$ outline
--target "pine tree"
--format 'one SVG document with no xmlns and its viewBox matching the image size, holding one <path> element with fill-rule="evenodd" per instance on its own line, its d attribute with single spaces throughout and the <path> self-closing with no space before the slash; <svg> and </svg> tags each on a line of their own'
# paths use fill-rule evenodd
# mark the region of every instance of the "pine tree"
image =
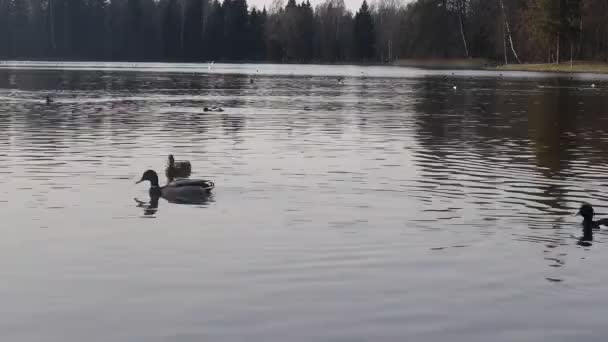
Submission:
<svg viewBox="0 0 608 342">
<path fill-rule="evenodd" d="M 202 56 L 203 34 L 202 30 L 203 26 L 203 0 L 188 0 L 186 4 L 186 14 L 184 28 L 185 26 L 185 55 L 188 60 L 196 61 L 201 60 Z"/>
<path fill-rule="evenodd" d="M 225 0 L 224 4 L 225 16 L 225 34 L 224 38 L 227 43 L 224 46 L 225 57 L 232 61 L 244 60 L 247 54 L 248 30 L 248 13 L 246 0 Z"/>
<path fill-rule="evenodd" d="M 169 0 L 165 10 L 163 22 L 163 37 L 164 57 L 171 60 L 172 59 L 174 60 L 180 57 L 180 21 L 179 8 L 177 0 Z"/>
<path fill-rule="evenodd" d="M 208 22 L 203 38 L 205 48 L 203 56 L 210 60 L 217 60 L 223 58 L 224 54 L 223 50 L 224 48 L 224 7 L 218 0 L 214 0 L 211 6 L 211 12 L 207 17 Z"/>
<path fill-rule="evenodd" d="M 375 42 L 375 36 L 374 25 L 372 17 L 366 0 L 364 0 L 358 12 L 356 13 L 354 21 L 354 30 L 355 52 L 358 59 L 364 61 L 368 61 L 373 58 Z"/>
<path fill-rule="evenodd" d="M 255 61 L 261 61 L 265 59 L 265 14 L 261 12 L 258 12 L 256 8 L 253 8 L 249 16 L 249 26 L 250 30 L 249 45 L 249 50 L 248 59 Z"/>
</svg>

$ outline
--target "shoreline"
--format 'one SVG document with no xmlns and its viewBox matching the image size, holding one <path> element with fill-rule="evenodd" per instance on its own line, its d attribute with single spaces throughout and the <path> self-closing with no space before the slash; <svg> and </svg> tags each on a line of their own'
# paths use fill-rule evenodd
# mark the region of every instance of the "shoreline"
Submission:
<svg viewBox="0 0 608 342">
<path fill-rule="evenodd" d="M 502 65 L 491 68 L 485 70 L 508 71 L 537 72 L 560 73 L 578 73 L 601 74 L 608 74 L 608 63 L 592 62 L 585 62 L 577 61 L 571 64 L 570 62 L 557 64 L 551 63 L 536 64 L 532 63 L 528 64 L 514 64 Z"/>
<path fill-rule="evenodd" d="M 230 64 L 255 64 L 264 65 L 268 64 L 287 65 L 314 65 L 337 66 L 359 66 L 363 67 L 378 66 L 388 66 L 410 68 L 416 68 L 434 70 L 464 70 L 505 71 L 552 73 L 579 73 L 603 75 L 608 74 L 608 63 L 598 62 L 574 61 L 571 65 L 570 62 L 557 64 L 553 63 L 530 63 L 499 65 L 494 61 L 479 58 L 477 59 L 403 59 L 390 63 L 324 63 L 318 62 L 314 63 L 277 63 L 265 61 L 217 62 L 217 64 L 223 63 Z M 0 66 L 15 64 L 42 63 L 109 64 L 113 63 L 126 64 L 152 64 L 156 63 L 181 64 L 197 64 L 204 65 L 209 62 L 193 61 L 194 62 L 175 61 L 118 61 L 66 60 L 0 60 Z"/>
</svg>

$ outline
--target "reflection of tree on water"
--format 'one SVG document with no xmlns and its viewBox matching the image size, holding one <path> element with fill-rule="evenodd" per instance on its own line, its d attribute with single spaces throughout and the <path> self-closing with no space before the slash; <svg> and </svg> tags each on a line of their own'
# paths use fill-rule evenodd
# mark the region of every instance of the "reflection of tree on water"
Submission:
<svg viewBox="0 0 608 342">
<path fill-rule="evenodd" d="M 422 177 L 430 183 L 441 184 L 448 182 L 451 188 L 458 187 L 470 192 L 476 184 L 484 185 L 484 191 L 495 185 L 494 192 L 479 198 L 479 202 L 506 201 L 507 206 L 517 204 L 543 211 L 545 215 L 542 221 L 547 219 L 546 214 L 567 211 L 564 185 L 559 182 L 539 182 L 534 175 L 536 168 L 530 168 L 530 161 L 527 157 L 530 151 L 530 138 L 534 147 L 533 152 L 545 178 L 562 180 L 563 171 L 574 157 L 572 151 L 578 142 L 572 133 L 576 127 L 576 106 L 578 99 L 564 89 L 551 94 L 543 90 L 543 94 L 529 98 L 529 93 L 539 91 L 535 88 L 522 91 L 522 85 L 531 88 L 530 82 L 502 82 L 498 80 L 475 80 L 460 86 L 458 92 L 450 91 L 451 81 L 434 78 L 421 79 L 416 97 L 415 114 L 416 137 L 420 147 L 416 153 Z M 477 183 L 461 184 L 463 180 L 470 180 L 473 175 Z M 540 189 L 542 193 L 537 193 L 536 189 Z"/>
<path fill-rule="evenodd" d="M 534 94 L 529 97 L 527 111 L 528 115 L 529 135 L 532 141 L 537 162 L 543 175 L 549 178 L 558 177 L 562 171 L 568 166 L 573 157 L 573 150 L 577 144 L 575 137 L 578 100 L 569 88 L 558 88 Z M 567 81 L 558 79 L 554 81 L 558 87 Z"/>
</svg>

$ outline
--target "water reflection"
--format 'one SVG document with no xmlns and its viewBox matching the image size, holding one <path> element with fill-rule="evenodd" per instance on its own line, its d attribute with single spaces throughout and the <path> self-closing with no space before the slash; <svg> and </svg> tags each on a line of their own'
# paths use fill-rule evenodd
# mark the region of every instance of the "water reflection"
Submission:
<svg viewBox="0 0 608 342">
<path fill-rule="evenodd" d="M 136 203 L 137 207 L 145 209 L 144 210 L 144 216 L 153 216 L 157 213 L 158 209 L 158 204 L 160 197 L 161 196 L 150 196 L 150 198 L 149 202 L 142 201 L 136 198 L 133 199 Z"/>
<path fill-rule="evenodd" d="M 136 198 L 133 199 L 136 203 L 136 207 L 143 208 L 144 214 L 145 217 L 150 216 L 155 216 L 159 209 L 159 202 L 160 198 L 165 199 L 169 203 L 183 205 L 188 205 L 197 206 L 203 208 L 207 206 L 211 203 L 215 202 L 213 194 L 209 194 L 195 199 L 182 199 L 184 198 L 177 199 L 165 198 L 160 196 L 156 196 L 151 194 L 148 202 L 142 201 Z"/>
<path fill-rule="evenodd" d="M 463 332 L 499 322 L 510 329 L 530 326 L 521 310 L 552 307 L 534 314 L 535 320 L 575 310 L 571 304 L 591 298 L 595 302 L 575 313 L 585 314 L 605 296 L 588 295 L 602 284 L 606 230 L 583 230 L 572 214 L 582 201 L 591 201 L 606 212 L 605 178 L 608 158 L 608 123 L 603 112 L 608 104 L 605 88 L 587 90 L 579 79 L 496 77 L 483 73 L 468 77 L 413 73 L 417 76 L 389 77 L 384 73 L 350 76 L 340 85 L 329 75 L 259 74 L 251 85 L 248 75 L 173 73 L 160 70 L 42 71 L 0 69 L 0 199 L 5 228 L 2 260 L 22 260 L 13 267 L 7 265 L 0 290 L 16 309 L 0 323 L 2 331 L 16 332 L 64 330 L 78 315 L 105 324 L 86 326 L 104 337 L 116 323 L 99 303 L 115 302 L 121 312 L 136 312 L 126 324 L 134 328 L 113 339 L 143 340 L 142 330 L 160 337 L 164 331 L 214 331 L 216 335 L 190 337 L 199 340 L 218 340 L 251 336 L 257 340 L 284 340 L 287 333 L 299 340 L 383 340 L 378 332 L 391 334 L 386 340 L 403 340 L 403 322 L 411 322 L 415 332 L 439 331 L 411 318 L 423 317 L 446 328 L 426 340 L 443 340 L 452 326 L 459 340 L 486 340 L 510 334 L 462 336 Z M 218 180 L 217 193 L 194 202 L 165 201 L 131 184 L 143 169 L 161 170 L 170 152 L 192 163 L 192 177 Z M 566 291 L 565 296 L 579 296 L 560 306 L 554 292 L 583 285 L 586 291 Z M 500 301 L 507 304 L 498 321 L 484 309 Z M 326 332 L 329 321 L 337 335 L 309 337 L 309 331 Z M 50 295 L 70 287 L 69 301 Z M 293 316 L 289 323 L 267 324 L 263 322 L 281 322 L 287 307 Z M 204 106 L 223 105 L 225 112 L 203 112 Z M 44 103 L 45 94 L 52 94 L 57 102 L 47 107 Z M 463 318 L 440 314 L 455 311 L 470 312 Z M 249 314 L 263 305 L 264 316 Z M 48 270 L 44 283 L 39 282 L 41 270 Z M 550 291 L 537 290 L 554 282 Z M 553 319 L 534 325 L 546 327 Z M 603 317 L 592 313 L 585 320 Z"/>
<path fill-rule="evenodd" d="M 593 129 L 607 126 L 604 121 L 600 122 L 581 108 L 582 99 L 591 95 L 569 86 L 574 82 L 563 78 L 550 81 L 553 87 L 541 90 L 533 84 L 492 80 L 475 82 L 462 86 L 467 89 L 473 86 L 476 91 L 449 92 L 436 78 L 426 78 L 417 89 L 415 108 L 416 136 L 422 148 L 416 152 L 420 169 L 428 183 L 440 185 L 454 199 L 472 200 L 481 205 L 496 205 L 497 200 L 509 205 L 524 205 L 514 209 L 513 215 L 526 215 L 525 219 L 531 226 L 548 227 L 561 224 L 571 209 L 573 197 L 585 196 L 576 188 L 584 181 L 576 176 L 587 171 L 583 166 L 587 162 L 585 153 L 591 120 L 597 124 Z M 604 145 L 594 159 L 593 172 L 604 168 L 607 150 Z M 473 191 L 460 192 L 464 184 Z M 547 217 L 555 217 L 548 226 Z M 450 192 L 449 186 L 458 188 Z M 532 156 L 537 164 L 530 163 Z M 538 215 L 528 209 L 538 210 Z"/>
</svg>

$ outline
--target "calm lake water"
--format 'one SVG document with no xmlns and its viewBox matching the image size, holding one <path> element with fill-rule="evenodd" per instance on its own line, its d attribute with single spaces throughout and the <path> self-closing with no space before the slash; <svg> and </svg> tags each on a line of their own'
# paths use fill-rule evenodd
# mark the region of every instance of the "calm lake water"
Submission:
<svg viewBox="0 0 608 342">
<path fill-rule="evenodd" d="M 240 65 L 103 64 L 7 63 L 0 65 L 0 231 L 0 334 L 5 341 L 97 341 L 101 342 L 172 341 L 603 341 L 608 333 L 605 310 L 608 305 L 608 234 L 597 232 L 591 247 L 576 245 L 581 232 L 580 218 L 573 216 L 581 202 L 588 201 L 608 217 L 607 173 L 608 169 L 608 79 L 599 76 L 457 71 L 431 71 L 388 67 Z M 178 205 L 161 200 L 156 211 L 146 207 L 148 186 L 133 184 L 147 168 L 163 171 L 168 153 L 193 162 L 193 178 L 212 179 L 217 184 L 213 196 L 200 205 Z M 202 108 L 220 104 L 225 112 L 204 113 Z M 45 95 L 52 94 L 55 104 L 44 105 Z"/>
</svg>

